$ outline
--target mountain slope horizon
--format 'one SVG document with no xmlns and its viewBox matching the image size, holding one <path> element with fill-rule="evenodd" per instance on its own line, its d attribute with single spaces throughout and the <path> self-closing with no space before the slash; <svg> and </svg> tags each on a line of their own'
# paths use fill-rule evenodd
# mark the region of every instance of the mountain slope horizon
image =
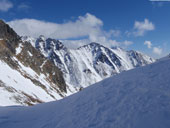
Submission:
<svg viewBox="0 0 170 128">
<path fill-rule="evenodd" d="M 53 102 L 36 105 L 32 107 L 0 107 L 0 127 L 6 127 L 11 128 L 15 127 L 20 128 L 35 128 L 39 127 L 48 128 L 64 128 L 62 127 L 77 128 L 79 127 L 84 128 L 90 128 L 88 127 L 97 128 L 114 128 L 152 128 L 150 127 L 158 128 L 170 128 L 170 94 L 169 96 L 170 86 L 169 87 L 170 79 L 169 80 L 170 73 L 170 57 L 165 59 L 146 66 L 137 68 L 126 72 L 123 72 L 115 76 L 113 76 L 93 85 L 88 87 L 82 91 L 66 98 L 62 100 Z"/>
</svg>

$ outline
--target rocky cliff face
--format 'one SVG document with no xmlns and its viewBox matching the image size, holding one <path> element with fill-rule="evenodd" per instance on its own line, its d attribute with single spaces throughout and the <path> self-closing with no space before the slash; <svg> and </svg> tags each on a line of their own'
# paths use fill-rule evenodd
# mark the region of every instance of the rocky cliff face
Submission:
<svg viewBox="0 0 170 128">
<path fill-rule="evenodd" d="M 47 78 L 49 82 L 51 82 L 57 86 L 62 92 L 66 92 L 66 86 L 63 78 L 62 73 L 52 62 L 48 60 L 38 51 L 29 43 L 25 42 L 23 44 L 23 41 L 17 49 L 20 49 L 21 51 L 17 53 L 16 58 L 26 66 L 31 68 L 32 69 L 38 74 L 44 74 Z"/>
<path fill-rule="evenodd" d="M 8 95 L 7 97 L 6 95 L 6 100 L 10 100 L 9 105 L 12 104 L 16 104 L 31 105 L 37 103 L 50 101 L 58 99 L 60 99 L 65 96 L 67 91 L 65 81 L 64 81 L 62 72 L 49 60 L 48 60 L 37 50 L 29 43 L 27 42 L 22 42 L 22 41 L 18 35 L 6 24 L 2 21 L 0 19 L 0 62 L 2 66 L 0 68 L 1 77 L 0 78 L 0 91 L 4 90 Z M 13 74 L 11 73 L 14 72 L 18 74 L 18 78 Z M 32 90 L 28 90 L 31 86 Z M 0 95 L 0 99 L 4 97 Z M 20 84 L 17 84 L 22 81 L 24 81 Z M 4 105 L 8 105 L 8 103 L 6 104 L 2 104 Z M 11 78 L 13 82 L 9 82 L 11 81 Z M 3 71 L 5 71 L 4 75 Z M 2 76 L 5 75 L 7 76 Z"/>
</svg>

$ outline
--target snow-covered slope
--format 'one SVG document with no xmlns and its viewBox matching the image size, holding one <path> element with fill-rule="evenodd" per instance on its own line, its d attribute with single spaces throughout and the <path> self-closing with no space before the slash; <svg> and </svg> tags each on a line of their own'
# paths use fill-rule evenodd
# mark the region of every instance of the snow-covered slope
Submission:
<svg viewBox="0 0 170 128">
<path fill-rule="evenodd" d="M 20 128 L 83 128 L 170 128 L 170 78 L 169 80 L 170 72 L 170 57 L 161 61 L 142 67 L 137 68 L 126 72 L 123 72 L 115 76 L 106 79 L 89 87 L 78 93 L 59 101 L 47 103 L 36 105 L 32 107 L 0 107 L 0 127 L 5 128 L 11 128 L 15 127 Z"/>
<path fill-rule="evenodd" d="M 8 66 L 5 62 L 1 61 L 0 62 L 0 106 L 17 105 L 30 105 L 44 102 L 53 101 L 57 99 L 61 99 L 62 97 L 53 89 L 52 88 L 50 84 L 51 83 L 46 80 L 46 76 L 42 74 L 40 75 L 39 75 L 34 71 L 30 68 L 26 67 L 20 63 L 20 72 Z M 38 86 L 30 80 L 32 79 L 36 80 L 40 82 L 40 84 L 45 85 L 43 89 L 41 86 Z M 29 78 L 25 78 L 28 74 Z M 13 59 L 17 60 L 16 58 Z"/>
<path fill-rule="evenodd" d="M 48 38 L 47 39 L 43 36 L 40 36 L 40 37 L 36 39 L 29 37 L 22 37 L 23 41 L 28 41 L 45 56 L 49 59 L 54 62 L 56 66 L 60 68 L 64 75 L 65 80 L 69 86 L 70 87 L 86 87 L 113 75 L 121 72 L 127 70 L 132 69 L 136 67 L 143 66 L 147 64 L 153 63 L 155 60 L 139 52 L 135 51 L 126 51 L 118 47 L 113 48 L 111 49 L 103 46 L 97 43 L 91 43 L 87 45 L 81 47 L 77 49 L 70 49 L 65 46 L 59 41 L 54 39 Z"/>
</svg>

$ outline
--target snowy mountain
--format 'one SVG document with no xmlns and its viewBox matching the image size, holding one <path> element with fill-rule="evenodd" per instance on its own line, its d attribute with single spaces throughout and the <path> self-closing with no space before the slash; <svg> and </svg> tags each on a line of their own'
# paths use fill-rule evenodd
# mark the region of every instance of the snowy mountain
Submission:
<svg viewBox="0 0 170 128">
<path fill-rule="evenodd" d="M 63 73 L 66 83 L 71 87 L 76 87 L 80 88 L 83 87 L 83 88 L 95 83 L 120 72 L 132 69 L 136 67 L 143 66 L 147 64 L 153 63 L 155 60 L 139 52 L 131 50 L 132 51 L 126 51 L 118 47 L 113 48 L 111 49 L 97 43 L 91 43 L 87 45 L 80 47 L 77 49 L 70 49 L 63 45 L 60 41 L 54 39 L 48 38 L 43 37 L 45 36 L 40 36 L 39 38 L 23 37 L 22 40 L 28 42 L 29 42 L 37 49 L 46 57 L 56 64 L 56 66 L 60 68 L 60 69 Z"/>
<path fill-rule="evenodd" d="M 52 62 L 48 60 L 38 51 L 29 43 L 21 41 L 20 37 L 6 24 L 0 20 L 0 106 L 11 105 L 32 105 L 38 103 L 46 102 L 51 101 L 65 97 L 70 92 L 67 92 L 66 85 L 61 72 Z"/>
<path fill-rule="evenodd" d="M 32 107 L 0 107 L 0 127 L 5 128 L 11 128 L 15 127 L 20 128 L 83 128 L 148 128 L 170 128 L 170 78 L 169 80 L 170 73 L 170 57 L 158 62 L 146 66 L 137 68 L 126 72 L 123 72 L 115 76 L 106 79 L 100 82 L 88 87 L 80 92 L 66 98 L 62 100 L 53 102 L 36 105 Z"/>
<path fill-rule="evenodd" d="M 116 48 L 110 49 L 96 43 L 92 43 L 88 45 L 86 45 L 74 50 L 66 47 L 59 41 L 41 36 L 37 39 L 25 37 L 21 38 L 6 24 L 0 20 L 0 106 L 13 105 L 31 105 L 39 103 L 52 101 L 57 100 L 70 95 L 77 92 L 83 88 L 106 78 L 110 76 L 132 68 L 145 65 L 153 62 L 155 60 L 141 53 L 133 51 L 126 51 L 120 48 Z"/>
</svg>

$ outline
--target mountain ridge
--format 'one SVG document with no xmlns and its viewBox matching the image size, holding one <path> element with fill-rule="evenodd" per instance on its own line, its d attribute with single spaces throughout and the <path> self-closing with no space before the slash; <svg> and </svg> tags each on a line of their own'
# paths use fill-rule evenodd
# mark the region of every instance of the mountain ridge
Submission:
<svg viewBox="0 0 170 128">
<path fill-rule="evenodd" d="M 58 99 L 60 99 L 65 96 L 66 92 L 67 94 L 66 86 L 65 82 L 63 78 L 62 73 L 52 62 L 48 60 L 37 50 L 29 43 L 25 42 L 22 42 L 21 38 L 17 35 L 14 30 L 8 26 L 5 22 L 1 21 L 0 22 L 0 65 L 0 71 L 1 75 L 0 80 L 0 89 L 1 95 L 0 99 L 1 99 L 0 105 L 22 104 L 23 105 L 32 105 L 36 103 L 40 103 Z M 30 87 L 33 89 L 35 90 L 31 90 Z M 15 73 L 16 75 L 18 77 L 15 77 Z M 39 90 L 39 93 L 36 92 Z M 4 104 L 1 102 L 5 102 Z M 4 101 L 9 101 L 7 102 Z"/>
<path fill-rule="evenodd" d="M 28 41 L 46 57 L 50 59 L 63 72 L 65 80 L 69 86 L 70 88 L 72 86 L 81 88 L 82 87 L 86 87 L 97 82 L 113 75 L 130 69 L 148 64 L 155 62 L 155 60 L 139 52 L 131 50 L 132 51 L 126 51 L 119 47 L 112 49 L 95 42 L 85 45 L 75 49 L 70 49 L 65 46 L 61 41 L 49 38 L 45 38 L 44 36 L 40 36 L 38 39 L 27 37 L 22 37 L 23 41 Z"/>
</svg>

